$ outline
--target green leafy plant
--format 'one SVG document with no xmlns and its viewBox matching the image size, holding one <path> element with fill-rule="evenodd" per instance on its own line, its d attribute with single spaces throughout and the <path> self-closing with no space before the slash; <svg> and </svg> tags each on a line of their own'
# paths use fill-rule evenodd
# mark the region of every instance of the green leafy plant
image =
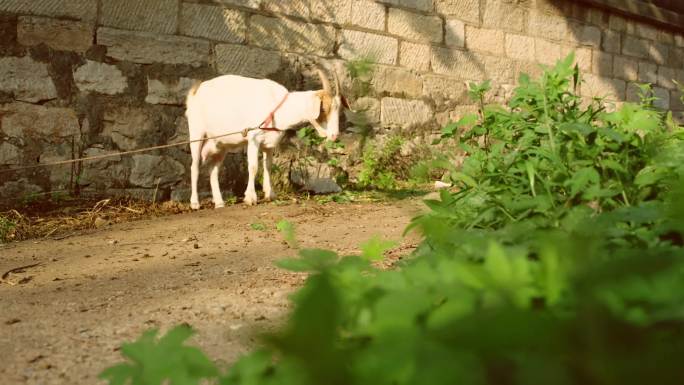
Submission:
<svg viewBox="0 0 684 385">
<path fill-rule="evenodd" d="M 471 128 L 462 134 L 456 129 L 444 139 L 456 141 L 469 154 L 461 170 L 443 163 L 460 192 L 440 191 L 440 199 L 426 201 L 429 212 L 414 219 L 408 230 L 418 229 L 424 238 L 415 252 L 395 269 L 383 270 L 372 266 L 392 244 L 376 237 L 361 245 L 361 255 L 342 255 L 322 249 L 301 249 L 298 257 L 280 260 L 277 265 L 288 270 L 310 273 L 305 285 L 292 296 L 293 312 L 282 330 L 263 336 L 264 347 L 239 359 L 228 371 L 210 377 L 221 384 L 380 384 L 493 384 L 679 384 L 684 377 L 680 358 L 684 352 L 684 314 L 681 300 L 684 287 L 684 131 L 646 101 L 608 113 L 599 99 L 584 107 L 574 92 L 580 76 L 569 57 L 534 81 L 523 75 L 508 107 L 485 106 L 483 113 L 470 120 Z"/>
<path fill-rule="evenodd" d="M 289 246 L 294 248 L 298 248 L 298 244 L 295 233 L 295 226 L 290 222 L 286 220 L 281 220 L 276 224 L 276 228 L 282 235 L 285 240 Z"/>
<path fill-rule="evenodd" d="M 0 243 L 7 242 L 13 239 L 16 227 L 16 223 L 9 218 L 3 215 L 0 215 Z"/>
<path fill-rule="evenodd" d="M 396 173 L 397 157 L 405 140 L 400 136 L 396 135 L 390 137 L 383 146 L 378 148 L 378 144 L 368 143 L 362 157 L 362 166 L 357 178 L 357 185 L 362 188 L 375 188 L 381 190 L 391 190 L 396 188 L 397 177 Z"/>
<path fill-rule="evenodd" d="M 261 222 L 250 223 L 250 228 L 257 231 L 265 231 L 267 228 L 265 224 Z"/>
</svg>

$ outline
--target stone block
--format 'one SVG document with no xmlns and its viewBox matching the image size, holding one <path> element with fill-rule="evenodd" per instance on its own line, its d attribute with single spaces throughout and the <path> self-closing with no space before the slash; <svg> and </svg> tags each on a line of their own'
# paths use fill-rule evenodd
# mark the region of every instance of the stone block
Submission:
<svg viewBox="0 0 684 385">
<path fill-rule="evenodd" d="M 148 78 L 148 93 L 145 102 L 152 104 L 179 105 L 184 105 L 186 97 L 190 89 L 195 83 L 197 80 L 189 78 L 183 77 L 170 82 L 157 79 Z"/>
<path fill-rule="evenodd" d="M 116 108 L 112 107 L 104 112 L 104 126 L 102 136 L 110 137 L 120 150 L 131 150 L 137 148 L 139 139 L 147 132 L 151 132 L 155 126 L 153 119 L 143 110 L 139 108 L 128 108 L 130 107 Z"/>
<path fill-rule="evenodd" d="M 590 46 L 598 49 L 601 45 L 602 34 L 601 29 L 595 26 L 579 23 L 571 23 L 567 29 L 567 40 L 578 45 L 586 46 Z"/>
<path fill-rule="evenodd" d="M 435 16 L 427 16 L 395 8 L 390 8 L 388 16 L 388 32 L 413 41 L 440 43 L 442 40 L 442 19 Z"/>
<path fill-rule="evenodd" d="M 383 93 L 389 93 L 395 95 L 404 95 L 410 97 L 418 97 L 422 94 L 423 83 L 421 77 L 409 70 L 401 68 L 382 66 L 377 66 L 373 75 L 372 82 L 373 88 L 376 92 Z"/>
<path fill-rule="evenodd" d="M 561 58 L 567 57 L 570 53 L 574 53 L 575 57 L 575 62 L 578 66 L 581 71 L 591 72 L 592 63 L 592 50 L 587 47 L 573 47 L 561 46 Z"/>
<path fill-rule="evenodd" d="M 447 46 L 458 47 L 462 48 L 465 47 L 465 24 L 461 20 L 455 19 L 447 19 L 445 27 L 445 42 Z"/>
<path fill-rule="evenodd" d="M 17 165 L 21 164 L 21 153 L 19 148 L 12 144 L 8 142 L 2 142 L 0 145 L 0 165 Z"/>
<path fill-rule="evenodd" d="M 154 32 L 166 34 L 174 34 L 178 26 L 179 1 L 175 0 L 106 0 L 101 2 L 100 18 L 99 25 L 122 29 Z"/>
<path fill-rule="evenodd" d="M 280 50 L 281 51 L 306 54 L 313 54 L 319 56 L 327 56 L 333 53 L 335 42 L 335 30 L 333 27 L 319 24 L 311 24 L 287 19 L 267 17 L 259 15 L 253 15 L 250 20 L 250 27 L 248 33 L 249 37 L 249 41 L 253 44 L 263 48 Z"/>
<path fill-rule="evenodd" d="M 505 41 L 505 54 L 510 58 L 522 60 L 533 61 L 535 60 L 535 38 L 529 36 L 512 34 L 506 34 Z"/>
<path fill-rule="evenodd" d="M 409 8 L 418 10 L 423 11 L 431 11 L 434 7 L 433 0 L 376 0 L 379 2 L 391 5 L 400 6 L 405 8 Z"/>
<path fill-rule="evenodd" d="M 207 64 L 209 60 L 210 50 L 210 42 L 187 37 L 163 35 L 145 32 L 139 32 L 125 31 L 103 27 L 98 29 L 97 43 L 107 47 L 107 56 L 115 59 L 145 64 L 157 63 L 176 64 L 185 64 L 197 67 Z"/>
<path fill-rule="evenodd" d="M 37 62 L 27 56 L 22 58 L 14 57 L 6 57 L 0 58 L 0 91 L 8 92 L 13 94 L 15 100 L 30 102 L 37 102 L 49 100 L 57 98 L 57 90 L 48 72 L 48 67 L 45 63 Z"/>
<path fill-rule="evenodd" d="M 551 40 L 564 40 L 568 33 L 568 29 L 567 20 L 563 17 L 541 13 L 541 12 L 534 11 L 529 13 L 528 24 L 528 33 L 534 36 L 541 37 Z"/>
<path fill-rule="evenodd" d="M 218 72 L 222 74 L 233 74 L 257 78 L 264 78 L 271 74 L 276 72 L 281 66 L 281 56 L 278 52 L 266 50 L 258 48 L 239 45 L 227 44 L 220 44 L 216 46 L 216 63 Z"/>
<path fill-rule="evenodd" d="M 649 46 L 653 43 L 646 40 L 631 36 L 625 35 L 622 40 L 622 54 L 639 58 L 646 59 L 650 57 Z"/>
<path fill-rule="evenodd" d="M 505 51 L 505 36 L 504 31 L 492 29 L 484 29 L 468 26 L 466 28 L 466 47 L 471 51 L 475 51 L 489 53 L 503 56 Z"/>
<path fill-rule="evenodd" d="M 348 60 L 354 60 L 362 58 L 371 58 L 375 63 L 386 64 L 396 64 L 398 52 L 398 41 L 394 38 L 365 32 L 346 30 L 342 30 L 340 44 L 338 52 L 341 58 Z"/>
<path fill-rule="evenodd" d="M 221 7 L 198 4 L 183 3 L 181 14 L 180 33 L 189 36 L 202 37 L 216 41 L 240 43 L 244 42 L 246 37 L 246 15 L 237 10 L 226 9 Z"/>
<path fill-rule="evenodd" d="M 636 36 L 644 38 L 650 40 L 654 41 L 658 39 L 658 29 L 650 25 L 642 23 L 636 23 L 635 34 Z"/>
<path fill-rule="evenodd" d="M 172 185 L 177 183 L 184 179 L 185 171 L 185 167 L 179 162 L 168 156 L 161 156 L 155 155 L 143 154 L 141 155 L 133 155 L 132 158 L 133 163 L 130 176 L 130 183 L 134 186 L 152 188 L 157 186 L 164 187 Z"/>
<path fill-rule="evenodd" d="M 606 97 L 611 100 L 624 100 L 626 95 L 626 82 L 622 80 L 603 77 L 585 73 L 581 87 L 581 95 L 588 97 Z"/>
<path fill-rule="evenodd" d="M 684 47 L 684 35 L 682 34 L 675 34 L 674 37 L 674 44 L 678 47 Z"/>
<path fill-rule="evenodd" d="M 611 76 L 613 72 L 613 56 L 614 55 L 598 51 L 594 51 L 592 55 L 592 73 L 598 75 L 602 76 L 607 77 Z"/>
<path fill-rule="evenodd" d="M 662 43 L 652 42 L 648 47 L 649 56 L 651 60 L 660 65 L 665 65 L 667 62 L 670 54 L 668 46 Z"/>
<path fill-rule="evenodd" d="M 446 16 L 452 16 L 469 23 L 479 24 L 480 20 L 480 0 L 435 0 L 435 10 L 439 13 Z"/>
<path fill-rule="evenodd" d="M 2 0 L 0 3 L 0 11 L 5 12 L 45 16 L 56 17 L 63 17 L 92 22 L 96 21 L 98 2 L 93 0 Z"/>
<path fill-rule="evenodd" d="M 466 84 L 464 81 L 448 77 L 431 75 L 424 77 L 423 96 L 433 100 L 439 111 L 445 107 L 452 107 L 458 105 L 467 104 L 469 100 Z"/>
<path fill-rule="evenodd" d="M 561 46 L 557 43 L 546 40 L 539 38 L 535 38 L 535 60 L 540 63 L 548 65 L 554 65 L 561 57 Z"/>
<path fill-rule="evenodd" d="M 50 107 L 25 103 L 11 103 L 13 104 L 0 105 L 0 127 L 5 134 L 10 137 L 19 138 L 29 137 L 53 143 L 59 143 L 72 136 L 80 136 L 79 123 L 76 113 L 71 109 L 66 108 Z"/>
<path fill-rule="evenodd" d="M 681 69 L 684 68 L 684 48 L 673 47 L 669 47 L 669 52 L 668 59 L 665 65 L 669 67 Z"/>
<path fill-rule="evenodd" d="M 385 127 L 393 127 L 410 128 L 423 126 L 429 124 L 433 118 L 433 112 L 429 106 L 422 100 L 411 100 L 388 97 L 381 99 L 381 124 Z"/>
<path fill-rule="evenodd" d="M 629 57 L 619 55 L 615 55 L 613 63 L 613 77 L 629 81 L 636 81 L 638 78 L 639 62 Z"/>
<path fill-rule="evenodd" d="M 371 125 L 377 125 L 380 121 L 380 113 L 381 109 L 379 100 L 371 97 L 360 97 L 352 102 L 352 107 L 356 114 L 362 114 L 361 121 Z M 357 120 L 352 119 L 347 120 L 353 122 Z"/>
<path fill-rule="evenodd" d="M 646 83 L 656 84 L 658 79 L 658 72 L 657 74 L 658 65 L 641 61 L 638 65 L 638 72 L 637 79 L 639 82 Z"/>
<path fill-rule="evenodd" d="M 73 51 L 82 53 L 88 50 L 92 45 L 94 37 L 94 28 L 93 24 L 84 22 L 59 20 L 41 17 L 23 16 L 18 18 L 17 33 L 17 39 L 20 44 L 26 46 L 32 46 L 44 44 L 53 49 L 65 51 Z"/>
<path fill-rule="evenodd" d="M 343 0 L 329 1 L 311 0 L 311 18 L 320 21 L 342 25 L 347 25 L 351 23 L 352 17 L 352 7 L 354 0 Z"/>
<path fill-rule="evenodd" d="M 684 103 L 681 98 L 682 96 L 682 91 L 678 90 L 671 90 L 670 93 L 670 99 L 669 97 L 670 103 L 670 110 L 675 111 L 684 111 Z"/>
<path fill-rule="evenodd" d="M 653 106 L 662 110 L 669 110 L 671 105 L 670 96 L 670 90 L 665 89 L 660 87 L 653 87 L 653 94 L 656 99 Z"/>
<path fill-rule="evenodd" d="M 609 30 L 605 30 L 607 31 L 603 31 L 603 36 L 601 44 L 601 50 L 611 53 L 616 53 L 614 54 L 620 53 L 621 43 L 621 33 Z"/>
<path fill-rule="evenodd" d="M 380 3 L 368 0 L 355 0 L 352 5 L 351 24 L 365 28 L 379 30 L 385 30 L 386 9 L 385 6 Z"/>
<path fill-rule="evenodd" d="M 684 84 L 684 71 L 671 68 L 667 67 L 659 66 L 658 69 L 658 79 L 657 84 L 662 87 L 669 89 L 676 89 L 678 88 L 675 81 L 680 84 Z"/>
<path fill-rule="evenodd" d="M 613 14 L 612 13 L 609 17 L 609 28 L 614 31 L 619 32 L 626 32 L 627 28 L 627 20 L 623 17 L 619 15 Z"/>
<path fill-rule="evenodd" d="M 515 32 L 523 32 L 525 26 L 524 24 L 526 11 L 515 3 L 499 0 L 488 0 L 485 5 L 484 14 L 482 19 L 483 23 L 483 27 L 494 29 L 502 29 Z"/>
<path fill-rule="evenodd" d="M 405 42 L 401 42 L 400 49 L 400 66 L 420 71 L 429 71 L 430 67 L 430 57 L 431 47 L 428 45 Z"/>
<path fill-rule="evenodd" d="M 286 1 L 280 0 L 261 0 L 260 4 L 260 8 L 269 12 L 288 15 L 308 19 L 311 15 L 311 5 L 310 0 L 290 0 Z"/>
<path fill-rule="evenodd" d="M 236 5 L 242 7 L 254 9 L 259 9 L 260 5 L 261 4 L 263 0 L 215 0 L 214 2 L 225 5 Z"/>
<path fill-rule="evenodd" d="M 111 95 L 123 93 L 127 86 L 127 79 L 123 74 L 116 66 L 92 61 L 88 61 L 82 66 L 77 68 L 74 74 L 74 80 L 76 85 L 80 91 L 94 92 Z"/>
<path fill-rule="evenodd" d="M 473 53 L 450 49 L 442 48 L 434 48 L 432 51 L 432 56 L 431 60 L 433 71 L 438 74 L 449 75 L 464 80 L 484 80 L 486 76 L 483 64 L 479 62 Z"/>
</svg>

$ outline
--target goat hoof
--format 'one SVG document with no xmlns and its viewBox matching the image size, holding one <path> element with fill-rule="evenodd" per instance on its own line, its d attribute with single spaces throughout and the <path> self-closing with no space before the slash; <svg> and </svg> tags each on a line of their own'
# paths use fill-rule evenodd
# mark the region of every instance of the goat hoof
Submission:
<svg viewBox="0 0 684 385">
<path fill-rule="evenodd" d="M 264 199 L 265 202 L 270 202 L 275 200 L 276 199 L 276 195 L 274 194 L 265 194 Z"/>
<path fill-rule="evenodd" d="M 215 209 L 218 209 L 226 207 L 224 206 L 226 205 L 222 202 L 220 203 L 216 203 L 215 205 Z"/>
<path fill-rule="evenodd" d="M 200 203 L 198 202 L 190 202 L 192 203 L 190 205 L 191 209 L 196 210 L 200 209 Z"/>
<path fill-rule="evenodd" d="M 253 206 L 257 204 L 257 201 L 254 199 L 245 198 L 244 201 L 244 203 L 250 206 Z"/>
</svg>

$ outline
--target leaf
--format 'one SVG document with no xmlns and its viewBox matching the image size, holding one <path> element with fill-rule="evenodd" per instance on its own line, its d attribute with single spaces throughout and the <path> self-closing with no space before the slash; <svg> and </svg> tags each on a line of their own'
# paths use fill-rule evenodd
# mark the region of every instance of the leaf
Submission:
<svg viewBox="0 0 684 385">
<path fill-rule="evenodd" d="M 276 266 L 292 271 L 299 272 L 321 272 L 326 270 L 335 264 L 338 259 L 338 255 L 334 252 L 328 250 L 318 249 L 304 249 L 299 251 L 300 258 L 288 258 L 279 260 L 275 262 Z"/>
<path fill-rule="evenodd" d="M 384 252 L 396 246 L 398 242 L 382 240 L 379 236 L 376 235 L 366 242 L 361 244 L 362 256 L 365 260 L 373 261 L 382 260 Z"/>
<path fill-rule="evenodd" d="M 574 173 L 569 180 L 566 181 L 566 186 L 570 187 L 570 196 L 573 197 L 590 186 L 599 184 L 600 180 L 600 176 L 596 170 L 592 167 L 587 167 L 579 170 Z"/>
<path fill-rule="evenodd" d="M 532 192 L 533 196 L 535 196 L 536 198 L 535 181 L 535 174 L 534 165 L 529 161 L 525 161 L 525 166 L 529 182 L 530 188 Z"/>
<path fill-rule="evenodd" d="M 292 223 L 288 221 L 283 219 L 276 224 L 276 229 L 281 233 L 283 237 L 290 247 L 297 248 L 298 244 L 296 237 L 295 231 L 295 227 Z"/>
<path fill-rule="evenodd" d="M 260 222 L 255 222 L 257 223 L 251 223 L 250 226 L 253 230 L 261 231 L 265 231 L 266 229 L 266 225 Z"/>
</svg>

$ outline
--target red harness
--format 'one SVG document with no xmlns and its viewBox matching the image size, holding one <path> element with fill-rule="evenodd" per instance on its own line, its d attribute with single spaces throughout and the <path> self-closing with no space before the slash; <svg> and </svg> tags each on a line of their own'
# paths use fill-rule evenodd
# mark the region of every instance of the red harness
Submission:
<svg viewBox="0 0 684 385">
<path fill-rule="evenodd" d="M 269 127 L 269 126 L 274 120 L 274 115 L 279 108 L 284 104 L 287 99 L 289 95 L 289 92 L 285 94 L 283 98 L 277 106 L 270 113 L 267 117 L 257 128 L 267 131 L 281 131 L 281 130 L 275 127 Z"/>
</svg>

